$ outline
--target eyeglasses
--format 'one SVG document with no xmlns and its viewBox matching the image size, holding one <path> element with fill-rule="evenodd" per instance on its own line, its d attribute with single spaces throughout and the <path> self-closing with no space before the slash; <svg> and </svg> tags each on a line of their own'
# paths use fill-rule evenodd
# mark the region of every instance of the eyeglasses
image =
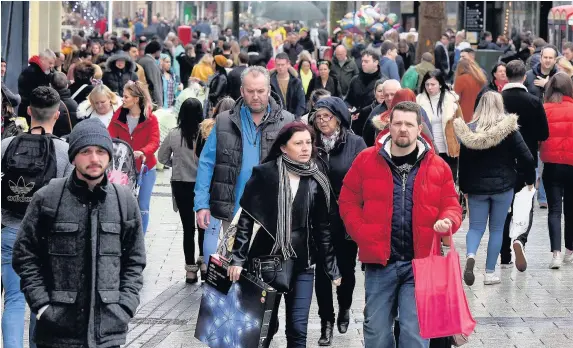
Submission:
<svg viewBox="0 0 573 348">
<path fill-rule="evenodd" d="M 328 122 L 333 119 L 334 116 L 332 115 L 316 115 L 315 118 L 317 121 L 324 122 Z"/>
</svg>

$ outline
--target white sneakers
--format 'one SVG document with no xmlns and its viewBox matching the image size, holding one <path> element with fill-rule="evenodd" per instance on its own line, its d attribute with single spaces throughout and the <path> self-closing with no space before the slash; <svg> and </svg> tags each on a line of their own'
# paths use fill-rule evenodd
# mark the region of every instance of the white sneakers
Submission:
<svg viewBox="0 0 573 348">
<path fill-rule="evenodd" d="M 573 263 L 573 252 L 570 253 L 566 252 L 564 257 L 563 259 L 563 263 Z"/>
<path fill-rule="evenodd" d="M 498 276 L 494 273 L 485 273 L 484 284 L 485 285 L 492 285 L 501 283 L 501 280 L 499 276 Z"/>
<path fill-rule="evenodd" d="M 516 239 L 513 243 L 513 247 L 515 256 L 515 263 L 516 267 L 520 272 L 524 272 L 527 268 L 527 260 L 524 249 L 524 246 L 521 241 L 517 240 Z"/>
<path fill-rule="evenodd" d="M 553 254 L 553 257 L 549 267 L 551 269 L 558 269 L 562 266 L 563 260 L 560 252 L 558 252 Z"/>
</svg>

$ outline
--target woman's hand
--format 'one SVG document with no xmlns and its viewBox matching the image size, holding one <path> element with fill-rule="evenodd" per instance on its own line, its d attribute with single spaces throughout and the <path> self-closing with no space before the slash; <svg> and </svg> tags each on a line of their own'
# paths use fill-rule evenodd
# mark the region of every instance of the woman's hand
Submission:
<svg viewBox="0 0 573 348">
<path fill-rule="evenodd" d="M 143 163 L 145 162 L 146 158 L 146 157 L 142 151 L 134 151 L 135 160 L 136 159 L 141 158 Z"/>
<path fill-rule="evenodd" d="M 228 275 L 231 281 L 235 282 L 239 280 L 243 267 L 237 266 L 230 266 L 228 269 Z"/>
<path fill-rule="evenodd" d="M 440 233 L 445 233 L 449 231 L 449 230 L 452 226 L 452 222 L 447 218 L 445 218 L 445 219 L 437 221 L 434 226 L 434 231 Z"/>
<path fill-rule="evenodd" d="M 338 278 L 332 281 L 332 284 L 337 287 L 339 287 L 341 284 L 342 280 L 341 276 L 340 278 Z"/>
</svg>

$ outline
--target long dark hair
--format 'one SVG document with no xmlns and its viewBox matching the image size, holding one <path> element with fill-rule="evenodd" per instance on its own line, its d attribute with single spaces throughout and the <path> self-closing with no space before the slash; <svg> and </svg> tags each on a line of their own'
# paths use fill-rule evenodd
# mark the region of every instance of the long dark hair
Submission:
<svg viewBox="0 0 573 348">
<path fill-rule="evenodd" d="M 290 140 L 294 133 L 307 131 L 311 134 L 312 147 L 312 151 L 311 158 L 316 158 L 317 149 L 315 145 L 315 141 L 316 135 L 314 131 L 310 126 L 303 123 L 299 121 L 295 121 L 285 125 L 279 132 L 276 139 L 271 148 L 268 155 L 262 163 L 270 162 L 271 161 L 275 161 L 278 157 L 282 155 L 281 146 L 286 145 L 289 140 Z"/>
<path fill-rule="evenodd" d="M 442 111 L 442 107 L 445 94 L 448 91 L 450 91 L 450 89 L 446 83 L 444 75 L 440 70 L 437 69 L 432 71 L 427 72 L 423 78 L 420 88 L 420 93 L 424 93 L 428 98 L 431 105 L 431 100 L 429 95 L 425 87 L 425 84 L 429 79 L 434 78 L 437 80 L 440 86 L 440 95 L 437 107 L 437 111 L 440 112 Z"/>
<path fill-rule="evenodd" d="M 494 74 L 497 73 L 497 70 L 499 66 L 501 66 L 506 67 L 506 63 L 502 62 L 497 62 L 493 67 L 491 71 L 491 84 L 495 86 L 495 81 L 496 79 Z"/>
<path fill-rule="evenodd" d="M 178 127 L 181 131 L 182 143 L 183 145 L 183 139 L 185 140 L 189 149 L 193 149 L 193 143 L 199 131 L 199 125 L 202 120 L 203 110 L 202 103 L 198 100 L 194 98 L 187 98 L 182 104 L 177 118 Z"/>
<path fill-rule="evenodd" d="M 573 85 L 571 77 L 567 74 L 563 72 L 558 72 L 550 78 L 548 82 L 545 87 L 544 102 L 549 103 L 561 103 L 564 96 L 572 98 L 573 96 Z"/>
</svg>

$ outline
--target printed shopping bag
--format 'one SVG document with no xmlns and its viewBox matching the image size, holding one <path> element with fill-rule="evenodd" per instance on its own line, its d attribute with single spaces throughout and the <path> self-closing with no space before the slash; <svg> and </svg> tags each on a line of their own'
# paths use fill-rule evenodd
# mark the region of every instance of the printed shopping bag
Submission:
<svg viewBox="0 0 573 348">
<path fill-rule="evenodd" d="M 445 257 L 436 252 L 439 247 L 439 234 L 434 237 L 432 245 L 432 251 L 428 257 L 421 259 L 414 259 L 412 262 L 415 281 L 415 295 L 421 336 L 426 339 L 452 336 L 462 334 L 468 337 L 474 330 L 476 323 L 471 314 L 463 287 L 459 255 L 454 246 L 451 229 L 449 234 L 452 241 L 450 251 Z"/>
<path fill-rule="evenodd" d="M 522 190 L 515 194 L 514 202 L 512 207 L 513 211 L 512 219 L 510 227 L 510 238 L 514 239 L 518 237 L 522 234 L 526 232 L 530 224 L 530 216 L 531 210 L 533 203 L 536 190 L 534 189 L 530 191 L 526 185 Z"/>
</svg>

